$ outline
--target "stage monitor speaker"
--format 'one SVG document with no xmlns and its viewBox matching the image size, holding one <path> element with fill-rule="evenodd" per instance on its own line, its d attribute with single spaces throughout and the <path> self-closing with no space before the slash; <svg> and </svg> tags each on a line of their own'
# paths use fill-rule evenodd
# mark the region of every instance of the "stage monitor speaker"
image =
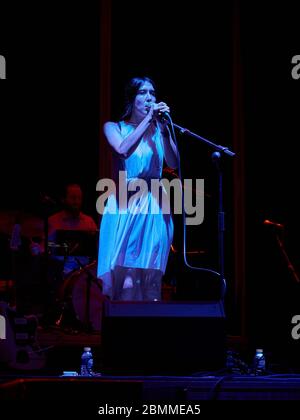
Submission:
<svg viewBox="0 0 300 420">
<path fill-rule="evenodd" d="M 102 333 L 102 342 L 104 369 L 107 374 L 149 375 L 162 374 L 177 375 L 216 371 L 224 368 L 226 355 L 225 342 L 225 317 L 223 305 L 221 301 L 183 303 L 179 302 L 127 302 L 107 301 L 104 307 L 104 313 Z"/>
</svg>

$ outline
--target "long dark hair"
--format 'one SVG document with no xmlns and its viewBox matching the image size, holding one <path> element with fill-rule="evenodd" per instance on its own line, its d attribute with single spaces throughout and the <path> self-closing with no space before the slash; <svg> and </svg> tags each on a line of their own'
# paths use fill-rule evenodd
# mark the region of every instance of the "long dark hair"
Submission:
<svg viewBox="0 0 300 420">
<path fill-rule="evenodd" d="M 133 103 L 137 94 L 138 90 L 140 89 L 141 85 L 147 82 L 151 83 L 154 89 L 156 90 L 154 82 L 148 77 L 133 77 L 127 84 L 125 88 L 125 99 L 124 112 L 122 115 L 121 119 L 125 120 L 129 118 L 131 115 L 133 108 Z"/>
</svg>

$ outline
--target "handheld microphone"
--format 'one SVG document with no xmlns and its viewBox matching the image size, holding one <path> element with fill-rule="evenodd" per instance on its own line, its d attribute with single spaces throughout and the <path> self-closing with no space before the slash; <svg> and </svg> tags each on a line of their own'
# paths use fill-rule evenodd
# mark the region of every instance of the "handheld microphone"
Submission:
<svg viewBox="0 0 300 420">
<path fill-rule="evenodd" d="M 171 117 L 169 113 L 165 111 L 166 112 L 159 112 L 158 116 L 159 114 L 159 116 L 162 120 L 171 121 Z"/>
<path fill-rule="evenodd" d="M 172 121 L 169 113 L 165 111 L 155 111 L 156 115 L 162 120 L 165 120 L 169 122 Z M 147 102 L 145 105 L 146 109 L 148 109 L 148 113 L 149 112 L 151 108 L 154 104 L 153 102 Z"/>
</svg>

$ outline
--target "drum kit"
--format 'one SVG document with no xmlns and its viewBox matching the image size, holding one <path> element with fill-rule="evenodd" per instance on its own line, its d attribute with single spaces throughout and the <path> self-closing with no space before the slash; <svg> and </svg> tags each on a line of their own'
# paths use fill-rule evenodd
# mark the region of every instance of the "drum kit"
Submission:
<svg viewBox="0 0 300 420">
<path fill-rule="evenodd" d="M 61 302 L 63 302 L 63 308 L 65 310 L 67 306 L 84 327 L 85 326 L 87 330 L 97 331 L 101 331 L 101 326 L 102 310 L 104 299 L 102 292 L 102 288 L 96 276 L 97 265 L 95 261 L 73 272 L 68 276 L 67 276 L 59 290 L 58 297 Z M 60 326 L 63 319 L 63 312 L 61 312 L 60 316 L 56 322 L 56 326 Z"/>
<path fill-rule="evenodd" d="M 105 297 L 102 293 L 102 287 L 101 282 L 97 277 L 97 264 L 96 260 L 98 231 L 67 230 L 57 231 L 56 240 L 47 242 L 47 264 L 51 264 L 51 259 L 58 257 L 63 259 L 72 257 L 77 263 L 77 268 L 66 275 L 62 277 L 62 282 L 55 291 L 56 297 L 58 318 L 54 321 L 56 326 L 63 328 L 68 322 L 68 326 L 87 331 L 100 331 L 103 304 Z M 15 212 L 0 212 L 0 235 L 4 242 L 7 254 L 21 253 L 25 253 L 27 258 L 36 257 L 45 255 L 43 245 L 45 241 L 43 220 L 32 215 L 22 215 L 20 222 L 20 235 L 12 246 L 12 240 L 14 228 L 18 219 L 19 213 Z M 40 252 L 33 253 L 34 248 L 32 245 L 40 245 Z M 24 251 L 24 244 L 31 248 L 31 252 Z M 6 277 L 10 278 L 14 278 L 14 268 L 11 274 Z M 82 262 L 82 255 L 87 263 Z M 19 268 L 22 272 L 23 267 Z M 51 278 L 47 281 L 51 282 Z M 19 279 L 15 279 L 17 283 Z"/>
<path fill-rule="evenodd" d="M 70 325 L 74 324 L 75 329 L 78 326 L 88 332 L 101 330 L 102 309 L 105 298 L 102 292 L 102 286 L 100 281 L 97 277 L 97 263 L 95 257 L 97 249 L 97 231 L 71 230 L 58 230 L 56 233 L 56 242 L 48 242 L 49 255 L 55 257 L 57 256 L 66 258 L 70 257 L 76 261 L 79 268 L 75 269 L 65 276 L 63 282 L 59 287 L 57 293 L 57 300 L 60 304 L 61 310 L 58 318 L 54 324 L 59 327 L 64 325 L 66 321 Z M 86 264 L 82 262 L 82 256 L 90 262 Z"/>
</svg>

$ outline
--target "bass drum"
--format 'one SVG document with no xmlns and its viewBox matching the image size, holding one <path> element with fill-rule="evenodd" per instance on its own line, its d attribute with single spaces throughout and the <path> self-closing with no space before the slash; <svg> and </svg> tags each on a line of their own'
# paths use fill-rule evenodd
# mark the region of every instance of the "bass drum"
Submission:
<svg viewBox="0 0 300 420">
<path fill-rule="evenodd" d="M 65 280 L 62 288 L 60 292 L 60 297 L 64 304 L 74 312 L 77 319 L 84 324 L 89 320 L 92 329 L 96 331 L 101 331 L 103 302 L 106 299 L 102 293 L 102 287 L 100 281 L 96 276 L 97 270 L 97 265 L 96 261 L 71 273 Z M 90 283 L 89 302 L 87 302 L 87 288 Z M 89 319 L 88 320 L 86 315 L 86 308 L 89 303 Z"/>
</svg>

